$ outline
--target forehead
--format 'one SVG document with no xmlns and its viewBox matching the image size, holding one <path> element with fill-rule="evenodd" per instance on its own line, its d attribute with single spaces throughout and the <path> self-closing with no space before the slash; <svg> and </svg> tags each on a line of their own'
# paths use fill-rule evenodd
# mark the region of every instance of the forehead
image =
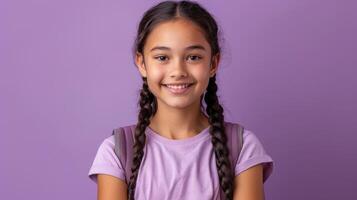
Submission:
<svg viewBox="0 0 357 200">
<path fill-rule="evenodd" d="M 210 50 L 210 46 L 205 37 L 204 33 L 201 28 L 192 22 L 187 20 L 181 19 L 176 19 L 178 20 L 173 20 L 161 23 L 155 26 L 151 33 L 149 35 L 147 39 L 145 44 L 144 51 L 149 51 L 153 48 L 157 46 L 164 46 L 169 48 L 173 51 L 183 51 L 186 47 L 194 45 L 199 45 L 203 46 L 208 53 Z"/>
</svg>

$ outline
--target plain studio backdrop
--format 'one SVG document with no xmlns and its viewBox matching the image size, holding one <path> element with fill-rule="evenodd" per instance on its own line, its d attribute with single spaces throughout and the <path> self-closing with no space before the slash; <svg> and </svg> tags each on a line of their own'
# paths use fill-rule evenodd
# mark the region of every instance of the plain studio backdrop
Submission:
<svg viewBox="0 0 357 200">
<path fill-rule="evenodd" d="M 50 200 L 77 199 L 96 199 L 96 185 L 87 176 L 99 144 L 110 135 L 114 127 L 136 123 L 138 93 L 141 86 L 141 78 L 133 62 L 131 52 L 137 25 L 144 11 L 159 1 L 85 0 L 1 0 L 0 5 L 0 199 L 18 200 L 23 199 Z M 273 174 L 265 184 L 266 200 L 292 200 L 311 199 L 316 200 L 357 199 L 356 187 L 357 173 L 357 116 L 357 69 L 357 43 L 356 2 L 351 0 L 252 0 L 226 1 L 198 1 L 214 15 L 223 31 L 223 56 L 218 75 L 219 96 L 225 110 L 225 120 L 241 123 L 256 134 L 275 162 Z"/>
</svg>

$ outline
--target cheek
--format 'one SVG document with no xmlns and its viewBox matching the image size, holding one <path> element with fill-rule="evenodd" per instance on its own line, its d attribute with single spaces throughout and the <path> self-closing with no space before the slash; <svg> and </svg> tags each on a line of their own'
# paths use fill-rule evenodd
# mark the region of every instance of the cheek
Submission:
<svg viewBox="0 0 357 200">
<path fill-rule="evenodd" d="M 164 71 L 162 68 L 162 67 L 154 65 L 150 65 L 149 67 L 148 65 L 148 77 L 149 75 L 151 80 L 152 79 L 154 81 L 161 80 L 159 79 L 163 78 L 165 72 Z"/>
<path fill-rule="evenodd" d="M 191 72 L 194 76 L 197 81 L 202 82 L 209 81 L 207 80 L 211 77 L 209 77 L 209 70 L 208 66 L 204 65 L 205 66 L 197 66 L 193 67 Z"/>
<path fill-rule="evenodd" d="M 149 87 L 153 89 L 153 88 L 157 88 L 161 86 L 158 84 L 161 84 L 164 78 L 164 73 L 163 71 L 158 69 L 158 68 L 151 67 L 151 69 L 147 71 L 148 75 L 148 83 Z"/>
</svg>

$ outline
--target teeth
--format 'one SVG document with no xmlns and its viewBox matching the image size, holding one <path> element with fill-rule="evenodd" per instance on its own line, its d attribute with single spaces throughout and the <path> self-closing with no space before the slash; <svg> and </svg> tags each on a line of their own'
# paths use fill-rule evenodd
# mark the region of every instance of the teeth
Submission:
<svg viewBox="0 0 357 200">
<path fill-rule="evenodd" d="M 174 89 L 181 89 L 186 88 L 190 85 L 188 84 L 185 84 L 181 85 L 165 85 L 168 87 Z"/>
</svg>

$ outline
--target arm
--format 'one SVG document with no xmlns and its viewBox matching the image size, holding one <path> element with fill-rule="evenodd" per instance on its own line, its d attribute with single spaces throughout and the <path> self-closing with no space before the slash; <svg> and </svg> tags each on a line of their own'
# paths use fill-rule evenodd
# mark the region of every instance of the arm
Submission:
<svg viewBox="0 0 357 200">
<path fill-rule="evenodd" d="M 234 182 L 234 194 L 233 199 L 236 200 L 263 200 L 265 199 L 264 195 L 263 178 L 263 168 L 262 164 L 260 164 L 252 167 L 244 171 L 235 177 Z"/>
<path fill-rule="evenodd" d="M 98 185 L 98 192 L 97 196 L 98 200 L 127 200 L 127 184 L 122 180 L 113 176 L 108 175 L 104 174 L 99 174 L 97 175 Z"/>
</svg>

